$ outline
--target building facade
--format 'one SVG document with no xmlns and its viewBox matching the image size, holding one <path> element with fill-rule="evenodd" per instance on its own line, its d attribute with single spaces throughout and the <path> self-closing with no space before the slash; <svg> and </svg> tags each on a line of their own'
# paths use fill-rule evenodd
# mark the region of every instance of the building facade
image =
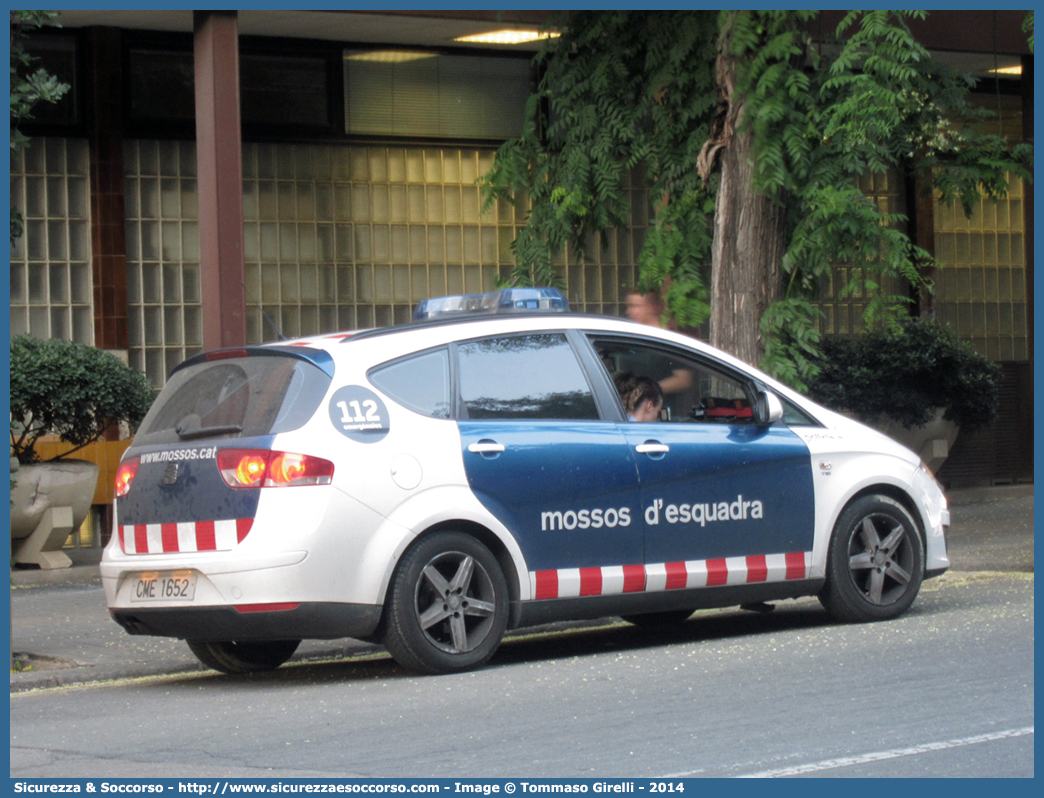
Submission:
<svg viewBox="0 0 1044 798">
<path fill-rule="evenodd" d="M 11 200 L 25 215 L 25 235 L 11 246 L 10 332 L 65 338 L 120 352 L 159 388 L 174 365 L 205 348 L 405 322 L 416 302 L 432 295 L 490 290 L 512 268 L 512 245 L 525 211 L 506 202 L 484 205 L 476 181 L 490 168 L 497 145 L 520 132 L 523 106 L 535 83 L 531 57 L 538 44 L 464 44 L 457 36 L 499 29 L 530 30 L 545 20 L 545 12 L 84 11 L 62 12 L 62 27 L 33 36 L 32 51 L 73 88 L 59 106 L 38 110 L 31 147 L 11 160 Z M 1017 180 L 1007 200 L 981 203 L 973 217 L 916 194 L 898 175 L 873 175 L 863 188 L 880 203 L 911 218 L 917 240 L 940 260 L 934 296 L 922 298 L 922 309 L 1005 369 L 1005 416 L 994 430 L 959 442 L 942 475 L 953 483 L 1031 481 L 1033 311 L 1032 194 Z M 1032 138 L 1032 63 L 1019 12 L 940 12 L 916 32 L 928 47 L 952 63 L 982 76 L 977 99 L 997 112 L 999 132 L 1013 139 Z M 648 200 L 637 177 L 631 192 L 631 224 L 592 244 L 583 264 L 563 256 L 562 273 L 570 303 L 579 311 L 622 315 L 646 229 Z M 839 298 L 829 285 L 822 299 L 824 333 L 847 334 L 860 330 L 861 298 Z M 1017 67 L 1022 75 L 1001 76 L 996 69 Z"/>
</svg>

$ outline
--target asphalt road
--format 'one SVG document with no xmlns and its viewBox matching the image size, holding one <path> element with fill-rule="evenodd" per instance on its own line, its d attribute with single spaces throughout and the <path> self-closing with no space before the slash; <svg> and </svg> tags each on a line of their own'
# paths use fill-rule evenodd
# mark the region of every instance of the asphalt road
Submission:
<svg viewBox="0 0 1044 798">
<path fill-rule="evenodd" d="M 927 583 L 910 613 L 895 621 L 873 625 L 835 626 L 814 600 L 787 602 L 767 616 L 734 610 L 705 612 L 672 631 L 652 633 L 619 623 L 510 639 L 486 669 L 462 675 L 409 678 L 383 653 L 355 660 L 293 663 L 269 674 L 233 678 L 206 672 L 11 694 L 11 777 L 490 777 L 927 776 L 1034 776 L 1033 573 L 954 573 Z"/>
</svg>

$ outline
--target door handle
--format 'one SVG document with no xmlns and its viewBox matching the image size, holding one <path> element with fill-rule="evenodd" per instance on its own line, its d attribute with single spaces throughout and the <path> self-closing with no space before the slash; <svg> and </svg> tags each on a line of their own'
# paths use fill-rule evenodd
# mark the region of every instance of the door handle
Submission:
<svg viewBox="0 0 1044 798">
<path fill-rule="evenodd" d="M 469 452 L 482 454 L 499 453 L 505 451 L 504 445 L 495 442 L 487 441 L 482 441 L 470 444 L 467 448 Z"/>
<path fill-rule="evenodd" d="M 669 452 L 669 446 L 655 441 L 649 441 L 647 442 L 636 446 L 636 450 L 638 453 L 649 454 L 664 454 Z"/>
</svg>

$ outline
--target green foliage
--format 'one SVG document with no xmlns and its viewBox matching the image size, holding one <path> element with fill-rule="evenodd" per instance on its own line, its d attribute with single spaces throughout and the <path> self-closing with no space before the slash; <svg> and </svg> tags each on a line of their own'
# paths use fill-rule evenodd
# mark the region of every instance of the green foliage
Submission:
<svg viewBox="0 0 1044 798">
<path fill-rule="evenodd" d="M 782 301 L 763 316 L 762 331 L 779 339 L 768 339 L 763 367 L 798 387 L 815 372 L 816 339 L 807 328 L 816 323 L 816 315 L 801 299 L 816 297 L 820 283 L 839 264 L 849 265 L 850 282 L 840 287 L 839 296 L 868 296 L 863 319 L 866 328 L 890 328 L 908 314 L 909 295 L 891 295 L 882 287 L 890 284 L 926 287 L 921 268 L 932 263 L 929 254 L 915 246 L 904 232 L 906 217 L 884 212 L 857 187 L 860 177 L 892 170 L 923 175 L 945 202 L 960 201 L 967 215 L 983 194 L 992 198 L 1006 194 L 1008 173 L 1029 179 L 1032 150 L 1028 145 L 1009 146 L 1004 140 L 957 126 L 958 119 L 973 124 L 985 113 L 967 103 L 970 80 L 931 60 L 929 53 L 914 39 L 905 22 L 907 17 L 924 18 L 924 12 L 849 12 L 835 31 L 838 49 L 832 58 L 819 57 L 801 26 L 809 17 L 788 12 L 743 12 L 734 29 L 748 31 L 733 42 L 732 52 L 749 56 L 739 74 L 746 105 L 744 123 L 754 127 L 756 148 L 755 183 L 758 190 L 787 202 L 789 240 L 782 264 L 785 283 Z M 802 36 L 811 68 L 795 57 Z M 760 21 L 759 36 L 749 30 Z"/>
<path fill-rule="evenodd" d="M 767 309 L 761 320 L 761 334 L 766 343 L 765 355 L 761 365 L 764 370 L 784 382 L 804 388 L 819 372 L 817 361 L 820 355 L 821 336 L 817 323 L 820 313 L 810 301 L 800 296 L 792 296 L 776 302 Z"/>
<path fill-rule="evenodd" d="M 850 411 L 870 422 L 888 415 L 907 427 L 922 427 L 931 419 L 936 408 L 945 408 L 944 417 L 967 431 L 992 424 L 997 417 L 1000 368 L 974 352 L 949 329 L 935 323 L 910 317 L 897 327 L 850 338 L 829 338 L 822 343 L 822 356 L 817 359 L 818 373 L 809 380 L 809 394 L 822 404 Z"/>
<path fill-rule="evenodd" d="M 760 324 L 767 343 L 762 367 L 799 388 L 816 372 L 819 315 L 812 302 L 837 264 L 848 265 L 849 282 L 840 288 L 841 296 L 868 297 L 863 326 L 887 330 L 908 314 L 908 294 L 892 295 L 883 286 L 908 284 L 929 289 L 921 275 L 932 259 L 903 233 L 906 217 L 882 210 L 859 189 L 859 181 L 875 174 L 918 175 L 947 202 L 959 201 L 967 214 L 981 196 L 1004 197 L 1009 174 L 1031 180 L 1032 147 L 976 133 L 974 126 L 986 113 L 966 101 L 972 80 L 937 64 L 911 34 L 905 20 L 926 18 L 925 12 L 849 11 L 823 49 L 811 39 L 816 11 L 755 11 L 649 11 L 565 12 L 552 24 L 566 33 L 547 42 L 536 61 L 544 73 L 536 94 L 529 100 L 524 135 L 503 145 L 484 184 L 487 203 L 498 197 L 533 206 L 515 245 L 516 265 L 510 281 L 521 284 L 562 284 L 555 260 L 565 248 L 582 259 L 585 241 L 628 219 L 630 189 L 646 188 L 653 216 L 639 259 L 642 288 L 667 284 L 668 311 L 684 325 L 696 325 L 709 314 L 707 287 L 718 176 L 700 181 L 697 166 L 704 143 L 721 136 L 727 108 L 718 101 L 718 45 L 724 62 L 735 66 L 734 102 L 741 104 L 740 127 L 754 132 L 753 187 L 786 208 L 787 222 L 781 300 L 765 312 Z M 1023 27 L 1032 32 L 1032 14 Z"/>
<path fill-rule="evenodd" d="M 137 425 L 148 410 L 154 398 L 151 386 L 141 373 L 127 366 L 111 354 L 95 348 L 58 339 L 43 340 L 27 335 L 12 336 L 10 348 L 11 453 L 24 465 L 38 460 L 35 446 L 40 437 L 47 434 L 58 435 L 61 440 L 79 448 L 99 439 L 108 427 L 121 421 Z"/>
<path fill-rule="evenodd" d="M 583 12 L 570 12 L 556 21 L 566 32 L 536 57 L 543 75 L 535 95 L 528 101 L 524 135 L 503 145 L 484 184 L 487 204 L 497 198 L 530 207 L 526 225 L 515 242 L 516 266 L 509 281 L 514 284 L 562 284 L 554 258 L 565 249 L 583 261 L 587 242 L 611 227 L 624 228 L 630 217 L 632 192 L 643 201 L 650 196 L 653 216 L 639 259 L 643 286 L 660 285 L 667 274 L 675 278 L 664 297 L 670 312 L 682 323 L 696 325 L 708 314 L 704 274 L 711 240 L 712 196 L 697 177 L 696 162 L 714 109 L 713 74 L 715 15 L 711 12 Z"/>
<path fill-rule="evenodd" d="M 36 59 L 29 55 L 25 48 L 26 31 L 49 25 L 56 26 L 59 12 L 38 10 L 10 10 L 11 30 L 11 45 L 10 49 L 11 75 L 10 101 L 11 109 L 11 134 L 10 143 L 12 155 L 29 145 L 29 138 L 18 130 L 19 123 L 32 117 L 32 108 L 39 102 L 58 102 L 70 87 L 42 69 L 31 70 L 31 66 Z M 22 235 L 22 215 L 12 207 L 11 212 L 11 242 Z"/>
</svg>

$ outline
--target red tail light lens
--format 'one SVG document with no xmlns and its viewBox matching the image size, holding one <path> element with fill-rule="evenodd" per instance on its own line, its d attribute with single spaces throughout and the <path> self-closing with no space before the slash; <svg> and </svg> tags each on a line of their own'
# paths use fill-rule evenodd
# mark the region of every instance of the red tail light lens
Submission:
<svg viewBox="0 0 1044 798">
<path fill-rule="evenodd" d="M 127 495 L 138 470 L 140 463 L 140 457 L 135 457 L 121 463 L 117 472 L 115 479 L 115 495 L 117 499 Z"/>
<path fill-rule="evenodd" d="M 331 483 L 334 470 L 333 462 L 307 455 L 256 449 L 222 449 L 217 454 L 217 461 L 220 472 L 227 485 L 236 488 L 277 487 L 315 485 L 326 485 Z"/>
<path fill-rule="evenodd" d="M 231 457 L 232 473 L 228 475 L 226 467 L 221 469 L 226 482 L 234 487 L 259 487 L 263 479 L 267 468 L 268 452 L 249 452 L 242 452 L 240 457 Z M 219 468 L 222 462 L 219 454 Z"/>
</svg>

